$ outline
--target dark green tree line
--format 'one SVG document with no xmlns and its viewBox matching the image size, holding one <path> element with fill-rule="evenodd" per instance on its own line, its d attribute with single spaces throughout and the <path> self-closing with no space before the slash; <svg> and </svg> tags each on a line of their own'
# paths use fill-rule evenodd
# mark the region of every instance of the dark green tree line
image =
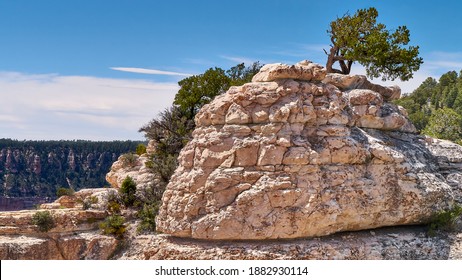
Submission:
<svg viewBox="0 0 462 280">
<path fill-rule="evenodd" d="M 396 101 L 397 104 L 406 108 L 408 112 L 409 117 L 419 131 L 426 134 L 434 137 L 446 139 L 457 142 L 462 143 L 462 71 L 458 73 L 455 71 L 449 71 L 441 76 L 439 80 L 429 77 L 415 90 L 410 94 Z"/>
</svg>

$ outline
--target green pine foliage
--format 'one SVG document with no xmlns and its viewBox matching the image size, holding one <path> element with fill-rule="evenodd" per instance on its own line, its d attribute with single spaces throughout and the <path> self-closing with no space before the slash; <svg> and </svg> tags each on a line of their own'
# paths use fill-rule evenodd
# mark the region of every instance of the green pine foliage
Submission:
<svg viewBox="0 0 462 280">
<path fill-rule="evenodd" d="M 436 138 L 441 138 L 456 142 L 462 140 L 462 116 L 458 114 L 452 109 L 446 107 L 436 110 L 431 116 L 427 125 L 422 133 Z"/>
<path fill-rule="evenodd" d="M 140 143 L 137 147 L 136 150 L 136 154 L 141 156 L 141 155 L 146 153 L 146 146 L 144 144 Z"/>
<path fill-rule="evenodd" d="M 152 203 L 145 203 L 141 209 L 137 212 L 137 216 L 140 220 L 140 222 L 137 228 L 138 233 L 145 232 L 155 232 L 156 230 L 156 224 L 155 219 L 158 213 L 159 209 L 159 202 L 156 202 Z"/>
<path fill-rule="evenodd" d="M 134 206 L 136 199 L 135 192 L 136 194 L 136 184 L 134 180 L 129 176 L 127 176 L 122 183 L 120 188 L 119 190 L 119 194 L 123 203 L 126 207 L 129 207 Z"/>
<path fill-rule="evenodd" d="M 329 52 L 325 51 L 328 56 L 326 67 L 329 73 L 335 72 L 336 73 L 349 74 L 352 66 L 355 61 L 364 66 L 369 77 L 374 78 L 382 77 L 383 80 L 399 78 L 404 81 L 413 77 L 413 72 L 417 71 L 423 62 L 422 58 L 418 57 L 419 53 L 419 46 L 408 46 L 410 39 L 410 33 L 406 26 L 400 26 L 394 31 L 388 30 L 384 24 L 377 22 L 378 12 L 374 7 L 366 9 L 358 9 L 354 15 L 347 14 L 331 22 L 328 32 L 331 40 L 331 47 Z M 333 66 L 337 61 L 340 65 L 341 69 L 334 69 Z"/>
<path fill-rule="evenodd" d="M 439 80 L 429 77 L 415 90 L 410 94 L 394 102 L 406 108 L 410 119 L 421 133 L 434 137 L 453 141 L 462 144 L 462 70 L 458 75 L 456 71 L 449 71 L 441 76 Z"/>
<path fill-rule="evenodd" d="M 122 238 L 123 237 L 126 230 L 125 219 L 124 217 L 119 215 L 114 214 L 112 215 L 107 217 L 104 221 L 99 224 L 100 229 L 102 230 L 103 234 L 109 235 L 113 235 L 118 238 Z"/>
</svg>

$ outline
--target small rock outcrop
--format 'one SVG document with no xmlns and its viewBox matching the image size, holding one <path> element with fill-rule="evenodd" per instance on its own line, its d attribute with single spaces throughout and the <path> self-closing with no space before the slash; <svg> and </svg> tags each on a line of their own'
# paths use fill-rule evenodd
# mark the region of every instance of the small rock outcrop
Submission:
<svg viewBox="0 0 462 280">
<path fill-rule="evenodd" d="M 148 166 L 148 162 L 151 160 L 150 157 L 155 151 L 155 146 L 154 141 L 150 141 L 147 147 L 147 153 L 141 155 L 133 154 L 125 154 L 120 156 L 112 165 L 109 172 L 106 175 L 106 181 L 109 182 L 112 187 L 116 189 L 120 188 L 122 183 L 127 176 L 132 178 L 135 182 L 137 184 L 137 188 L 140 189 L 151 187 L 158 184 L 158 179 L 156 176 Z"/>
<path fill-rule="evenodd" d="M 109 214 L 103 205 L 115 189 L 84 189 L 71 196 L 63 196 L 54 202 L 41 205 L 41 210 L 28 210 L 5 212 L 0 212 L 0 259 L 43 259 L 109 259 L 116 250 L 121 241 L 112 236 L 102 235 L 98 226 Z M 55 225 L 48 232 L 41 232 L 33 222 L 33 216 L 42 211 L 49 211 Z M 86 200 L 93 201 L 89 208 L 84 210 L 81 203 Z"/>
<path fill-rule="evenodd" d="M 323 67 L 305 60 L 295 65 L 273 64 L 264 66 L 251 83 L 232 88 L 203 107 L 196 117 L 196 127 L 193 138 L 181 152 L 178 166 L 163 196 L 163 204 L 157 217 L 158 230 L 175 236 L 202 239 L 234 240 L 241 239 L 286 239 L 329 235 L 333 233 L 426 222 L 434 213 L 451 207 L 454 201 L 453 193 L 454 181 L 460 186 L 462 169 L 452 169 L 450 179 L 442 171 L 438 157 L 434 155 L 426 138 L 417 134 L 404 109 L 388 102 L 400 97 L 400 88 L 372 84 L 363 76 L 328 75 Z M 462 154 L 462 147 L 453 144 L 453 152 Z"/>
</svg>

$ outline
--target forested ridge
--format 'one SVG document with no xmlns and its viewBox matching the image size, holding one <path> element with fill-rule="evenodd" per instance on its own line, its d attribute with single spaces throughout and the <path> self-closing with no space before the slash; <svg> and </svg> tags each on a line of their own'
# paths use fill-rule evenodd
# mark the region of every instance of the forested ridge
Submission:
<svg viewBox="0 0 462 280">
<path fill-rule="evenodd" d="M 458 73 L 455 71 L 449 71 L 441 76 L 439 80 L 429 77 L 415 90 L 410 94 L 396 101 L 397 104 L 406 108 L 408 112 L 409 117 L 419 131 L 424 134 L 439 138 L 450 140 L 462 144 L 462 71 Z"/>
<path fill-rule="evenodd" d="M 0 196 L 7 197 L 56 197 L 56 190 L 60 187 L 75 189 L 103 187 L 107 184 L 105 176 L 114 161 L 122 154 L 129 152 L 134 152 L 140 141 L 113 141 L 99 142 L 79 140 L 71 141 L 21 141 L 9 139 L 0 139 Z"/>
</svg>

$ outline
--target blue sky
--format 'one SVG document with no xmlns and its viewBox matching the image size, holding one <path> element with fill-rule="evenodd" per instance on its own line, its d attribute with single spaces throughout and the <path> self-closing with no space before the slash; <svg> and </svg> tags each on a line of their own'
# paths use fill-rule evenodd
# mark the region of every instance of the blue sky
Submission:
<svg viewBox="0 0 462 280">
<path fill-rule="evenodd" d="M 176 83 L 189 74 L 198 74 L 215 65 L 226 69 L 241 62 L 260 61 L 264 63 L 282 62 L 290 64 L 305 59 L 325 64 L 323 48 L 327 48 L 329 41 L 326 31 L 330 22 L 348 12 L 353 13 L 359 8 L 376 7 L 379 12 L 379 20 L 391 29 L 405 24 L 411 32 L 411 45 L 420 45 L 420 54 L 425 61 L 413 80 L 403 83 L 399 81 L 389 82 L 401 85 L 403 92 L 410 92 L 429 76 L 437 77 L 450 70 L 462 70 L 462 30 L 459 23 L 462 1 L 447 1 L 436 4 L 432 1 L 298 1 L 294 0 L 242 1 L 225 1 L 69 0 L 0 0 L 0 138 L 29 139 L 86 139 L 95 140 L 140 139 L 144 138 L 137 130 L 170 104 L 178 88 Z M 364 73 L 357 64 L 354 72 Z"/>
</svg>

